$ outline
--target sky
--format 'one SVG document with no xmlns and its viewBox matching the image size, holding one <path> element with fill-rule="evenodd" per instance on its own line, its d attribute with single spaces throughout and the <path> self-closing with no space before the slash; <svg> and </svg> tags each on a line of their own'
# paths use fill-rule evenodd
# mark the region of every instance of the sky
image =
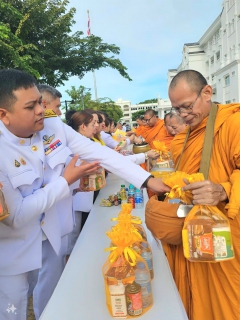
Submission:
<svg viewBox="0 0 240 320">
<path fill-rule="evenodd" d="M 167 88 L 167 77 L 168 69 L 176 69 L 181 62 L 184 43 L 197 42 L 222 11 L 223 0 L 110 0 L 69 0 L 69 7 L 76 7 L 75 22 L 72 31 L 83 31 L 87 37 L 87 9 L 90 13 L 91 33 L 102 38 L 103 42 L 117 45 L 121 51 L 116 58 L 120 59 L 123 65 L 127 67 L 127 71 L 132 81 L 123 78 L 118 71 L 110 68 L 104 68 L 95 71 L 98 99 L 107 97 L 115 101 L 119 98 L 130 100 L 133 105 L 142 101 L 159 97 L 168 99 Z M 93 75 L 90 71 L 81 80 L 77 77 L 71 77 L 64 86 L 58 87 L 63 96 L 62 101 L 71 99 L 65 91 L 73 86 L 77 88 L 81 85 L 91 89 L 92 98 L 95 99 Z"/>
</svg>

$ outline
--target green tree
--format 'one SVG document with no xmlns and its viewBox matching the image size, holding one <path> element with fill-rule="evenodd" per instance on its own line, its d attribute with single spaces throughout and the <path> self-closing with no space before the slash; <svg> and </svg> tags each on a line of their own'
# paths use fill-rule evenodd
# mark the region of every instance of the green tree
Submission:
<svg viewBox="0 0 240 320">
<path fill-rule="evenodd" d="M 67 11 L 68 0 L 1 0 L 0 13 L 0 20 L 3 26 L 8 28 L 12 35 L 16 35 L 17 39 L 9 38 L 9 43 L 13 48 L 17 47 L 11 43 L 20 39 L 22 46 L 22 50 L 18 50 L 20 57 L 25 59 L 31 71 L 37 70 L 41 77 L 38 81 L 55 86 L 60 85 L 70 77 L 76 75 L 81 78 L 89 71 L 106 67 L 110 67 L 117 70 L 121 75 L 129 80 L 131 80 L 127 72 L 127 69 L 116 56 L 120 53 L 120 48 L 113 44 L 104 43 L 101 38 L 93 35 L 84 38 L 82 31 L 71 33 L 72 27 L 75 23 L 74 16 L 76 9 L 72 8 Z M 8 63 L 12 60 L 4 55 L 0 59 L 0 67 L 14 67 L 16 63 Z M 5 6 L 13 8 L 6 13 Z M 16 10 L 15 14 L 12 9 Z M 17 60 L 14 56 L 14 61 Z"/>
<path fill-rule="evenodd" d="M 134 112 L 132 115 L 132 121 L 136 121 L 136 119 L 140 116 L 144 115 L 144 114 L 146 110 L 141 110 Z"/>
<path fill-rule="evenodd" d="M 152 99 L 146 100 L 142 102 L 137 103 L 139 104 L 145 104 L 152 103 L 156 103 L 158 99 L 156 98 L 157 99 Z"/>
<path fill-rule="evenodd" d="M 22 41 L 19 37 L 19 34 L 23 25 L 28 18 L 28 15 L 23 15 L 16 9 L 8 3 L 0 2 L 0 12 L 4 12 L 7 17 L 9 17 L 9 20 L 15 20 L 15 26 L 13 33 L 9 23 L 0 22 L 0 67 L 7 67 L 18 68 L 26 71 L 32 73 L 37 79 L 40 75 L 38 71 L 30 65 L 33 63 L 33 54 L 37 52 L 37 47 L 30 43 L 24 45 Z"/>
<path fill-rule="evenodd" d="M 74 102 L 75 103 L 68 104 L 68 108 L 71 109 L 79 110 L 88 109 L 92 109 L 100 111 L 107 113 L 107 115 L 115 121 L 117 122 L 118 121 L 123 117 L 123 113 L 120 106 L 116 105 L 110 98 L 101 98 L 96 101 L 92 100 L 91 97 L 91 93 L 84 86 L 80 86 L 79 88 L 74 87 L 76 86 L 71 86 L 71 89 L 66 91 L 71 98 Z"/>
</svg>

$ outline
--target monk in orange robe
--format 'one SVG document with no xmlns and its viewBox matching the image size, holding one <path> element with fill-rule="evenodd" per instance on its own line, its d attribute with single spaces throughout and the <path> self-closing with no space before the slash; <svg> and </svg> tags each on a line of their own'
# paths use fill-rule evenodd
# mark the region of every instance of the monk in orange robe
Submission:
<svg viewBox="0 0 240 320">
<path fill-rule="evenodd" d="M 188 184 L 182 189 L 193 191 L 193 204 L 204 205 L 217 205 L 230 221 L 232 237 L 235 254 L 235 259 L 215 263 L 191 262 L 184 258 L 182 245 L 176 246 L 163 244 L 174 278 L 190 320 L 240 320 L 240 210 L 240 142 L 240 104 L 233 104 L 223 105 L 219 104 L 214 129 L 214 137 L 208 180 Z M 179 166 L 178 170 L 191 174 L 199 171 L 207 120 L 211 107 L 212 87 L 208 85 L 206 80 L 198 71 L 186 70 L 177 74 L 173 79 L 169 88 L 169 96 L 174 110 L 183 118 L 190 128 L 190 133 Z M 172 158 L 176 164 L 180 157 L 187 131 L 187 129 L 174 138 L 171 145 Z"/>
<path fill-rule="evenodd" d="M 144 137 L 144 133 L 145 133 L 147 126 L 146 127 L 146 123 L 147 122 L 143 121 L 143 118 L 145 117 L 141 116 L 137 118 L 136 121 L 138 125 L 138 127 L 136 129 L 135 134 L 138 138 L 140 136 Z"/>
<path fill-rule="evenodd" d="M 174 136 L 172 131 L 170 127 L 168 131 L 164 123 L 164 120 L 160 119 L 157 118 L 154 110 L 150 109 L 145 112 L 144 117 L 144 118 L 147 123 L 147 127 L 143 137 L 148 144 L 149 144 L 151 148 L 154 148 L 153 141 L 158 140 L 164 142 L 168 150 L 170 149 L 170 144 Z"/>
</svg>

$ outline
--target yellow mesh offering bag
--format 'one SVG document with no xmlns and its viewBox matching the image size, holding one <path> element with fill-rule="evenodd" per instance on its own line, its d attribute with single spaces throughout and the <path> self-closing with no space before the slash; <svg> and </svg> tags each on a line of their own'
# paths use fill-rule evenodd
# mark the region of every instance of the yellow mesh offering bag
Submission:
<svg viewBox="0 0 240 320">
<path fill-rule="evenodd" d="M 141 219 L 137 217 L 132 217 L 130 213 L 132 208 L 127 204 L 122 204 L 122 210 L 117 218 L 113 218 L 114 221 L 118 221 L 119 222 L 106 233 L 111 240 L 111 247 L 105 249 L 105 251 L 111 251 L 102 269 L 105 286 L 106 301 L 108 309 L 111 315 L 116 318 L 130 318 L 141 315 L 150 309 L 153 303 L 151 285 L 151 278 L 147 263 L 134 248 L 134 244 L 144 241 L 141 235 L 134 225 L 141 225 Z M 149 280 L 145 285 L 143 294 L 142 286 L 137 283 L 137 276 L 141 267 L 140 273 L 144 272 L 147 276 Z"/>
</svg>

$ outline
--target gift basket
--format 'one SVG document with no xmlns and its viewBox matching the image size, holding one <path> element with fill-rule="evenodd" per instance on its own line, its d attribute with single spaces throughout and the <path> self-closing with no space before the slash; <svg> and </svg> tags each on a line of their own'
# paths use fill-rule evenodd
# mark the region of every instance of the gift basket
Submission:
<svg viewBox="0 0 240 320">
<path fill-rule="evenodd" d="M 4 196 L 2 191 L 2 187 L 3 187 L 1 183 L 0 184 L 0 220 L 2 220 L 8 217 L 9 215 L 8 208 L 6 204 Z"/>
<path fill-rule="evenodd" d="M 232 242 L 231 231 L 229 222 L 226 216 L 215 206 L 199 205 L 195 205 L 191 210 L 185 220 L 182 232 L 184 255 L 188 260 L 193 261 L 214 262 L 228 260 L 234 258 L 234 252 Z M 200 173 L 189 176 L 188 182 L 193 182 L 204 181 L 204 176 Z"/>
<path fill-rule="evenodd" d="M 149 310 L 153 304 L 153 300 L 151 282 L 151 272 L 150 268 L 152 264 L 152 259 L 149 263 L 149 257 L 152 253 L 149 244 L 142 237 L 140 232 L 135 226 L 141 226 L 141 218 L 131 216 L 130 212 L 132 208 L 130 204 L 123 204 L 122 209 L 117 218 L 111 219 L 118 222 L 106 233 L 111 241 L 111 246 L 104 251 L 111 251 L 102 269 L 105 286 L 106 301 L 108 309 L 111 315 L 116 318 L 130 318 L 141 315 Z M 146 252 L 150 253 L 147 257 Z"/>
</svg>

